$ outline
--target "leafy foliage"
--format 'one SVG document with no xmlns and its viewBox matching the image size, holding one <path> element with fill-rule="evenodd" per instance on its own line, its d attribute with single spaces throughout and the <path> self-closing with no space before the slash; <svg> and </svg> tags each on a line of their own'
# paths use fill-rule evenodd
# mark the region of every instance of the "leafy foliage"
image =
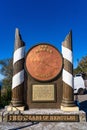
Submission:
<svg viewBox="0 0 87 130">
<path fill-rule="evenodd" d="M 78 64 L 78 65 L 76 69 L 74 69 L 74 74 L 82 73 L 86 74 L 85 75 L 87 79 L 87 56 L 86 56 L 82 58 Z"/>
<path fill-rule="evenodd" d="M 1 96 L 1 106 L 3 107 L 9 104 L 10 104 L 11 98 L 11 88 L 8 88 Z"/>
<path fill-rule="evenodd" d="M 4 74 L 4 79 L 2 81 L 2 91 L 1 100 L 1 104 L 4 108 L 5 105 L 8 105 L 11 99 L 11 90 L 12 82 L 13 68 L 12 62 L 13 62 L 12 58 L 4 60 L 2 60 L 0 62 L 1 70 L 0 68 L 0 72 L 3 76 Z"/>
<path fill-rule="evenodd" d="M 12 78 L 13 70 L 12 72 L 13 68 L 12 63 L 13 62 L 12 58 L 10 59 L 2 60 L 1 59 L 0 64 L 2 67 L 0 71 L 1 74 L 5 76 L 7 76 L 5 77 L 9 79 Z"/>
<path fill-rule="evenodd" d="M 81 68 L 82 72 L 87 72 L 87 56 L 83 57 L 79 63 L 79 67 Z"/>
</svg>

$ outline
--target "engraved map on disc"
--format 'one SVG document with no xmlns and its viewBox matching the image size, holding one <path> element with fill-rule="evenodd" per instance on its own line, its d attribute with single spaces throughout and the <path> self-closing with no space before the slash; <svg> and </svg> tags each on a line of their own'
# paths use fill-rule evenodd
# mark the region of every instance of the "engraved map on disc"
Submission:
<svg viewBox="0 0 87 130">
<path fill-rule="evenodd" d="M 52 79 L 56 77 L 60 72 L 62 68 L 62 57 L 60 53 L 56 48 L 49 44 L 43 43 L 44 44 L 39 44 L 30 49 L 28 53 L 27 52 L 26 61 L 26 68 L 30 75 L 34 78 L 40 81 L 47 81 Z"/>
</svg>

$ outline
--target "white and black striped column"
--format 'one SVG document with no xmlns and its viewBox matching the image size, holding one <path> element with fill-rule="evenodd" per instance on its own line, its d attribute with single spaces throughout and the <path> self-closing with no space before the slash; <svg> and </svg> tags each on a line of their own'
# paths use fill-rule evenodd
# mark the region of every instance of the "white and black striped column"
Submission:
<svg viewBox="0 0 87 130">
<path fill-rule="evenodd" d="M 12 102 L 13 106 L 19 107 L 17 106 L 23 106 L 24 98 L 24 64 L 25 50 L 25 45 L 21 38 L 21 36 L 18 29 L 16 29 L 15 36 L 15 46 L 13 58 L 13 72 L 12 87 Z"/>
<path fill-rule="evenodd" d="M 73 72 L 73 63 L 72 48 L 72 31 L 70 31 L 70 32 L 67 36 L 62 44 L 62 53 L 64 61 L 63 74 L 62 72 L 63 87 L 63 95 L 62 106 L 67 106 L 68 107 L 75 106 L 74 101 L 74 93 L 73 89 L 74 87 Z"/>
</svg>

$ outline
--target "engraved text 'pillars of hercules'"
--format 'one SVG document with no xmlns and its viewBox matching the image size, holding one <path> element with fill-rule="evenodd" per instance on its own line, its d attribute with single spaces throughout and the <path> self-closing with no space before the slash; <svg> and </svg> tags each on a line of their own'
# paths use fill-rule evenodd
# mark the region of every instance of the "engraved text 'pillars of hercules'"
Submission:
<svg viewBox="0 0 87 130">
<path fill-rule="evenodd" d="M 13 106 L 20 107 L 18 106 L 23 106 L 24 96 L 23 91 L 24 93 L 24 61 L 25 49 L 25 45 L 21 38 L 21 36 L 18 29 L 16 29 L 15 36 L 15 46 L 13 60 L 13 72 L 12 87 L 12 102 Z"/>
<path fill-rule="evenodd" d="M 70 30 L 70 32 L 67 36 L 62 44 L 62 52 L 64 61 L 63 74 L 62 76 L 63 80 L 63 95 L 62 106 L 69 107 L 75 106 L 74 101 L 74 95 L 73 91 L 74 87 L 73 72 L 73 67 L 72 52 L 72 33 Z"/>
</svg>

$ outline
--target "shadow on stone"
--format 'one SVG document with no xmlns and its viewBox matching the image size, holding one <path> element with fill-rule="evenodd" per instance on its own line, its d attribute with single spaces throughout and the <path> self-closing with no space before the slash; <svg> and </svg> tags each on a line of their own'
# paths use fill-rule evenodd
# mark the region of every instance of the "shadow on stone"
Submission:
<svg viewBox="0 0 87 130">
<path fill-rule="evenodd" d="M 32 123 L 28 125 L 15 128 L 8 129 L 11 130 L 16 130 L 21 129 L 32 126 L 33 125 L 35 125 L 39 123 L 40 122 L 30 122 Z"/>
<path fill-rule="evenodd" d="M 85 101 L 84 101 L 80 103 L 79 102 L 79 106 L 80 110 L 83 110 L 86 114 L 86 122 L 87 120 L 87 100 Z"/>
</svg>

